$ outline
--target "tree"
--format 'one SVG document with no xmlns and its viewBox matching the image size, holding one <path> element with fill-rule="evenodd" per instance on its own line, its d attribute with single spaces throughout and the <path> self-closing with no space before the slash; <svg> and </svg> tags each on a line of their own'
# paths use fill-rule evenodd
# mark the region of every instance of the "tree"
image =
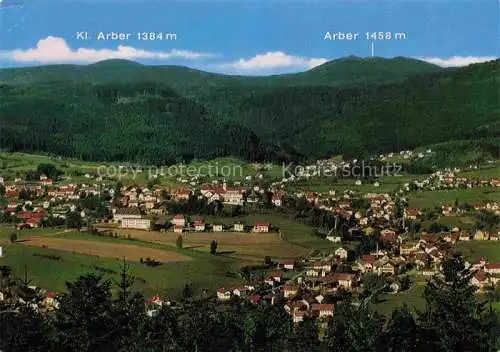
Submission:
<svg viewBox="0 0 500 352">
<path fill-rule="evenodd" d="M 213 256 L 214 255 L 217 253 L 217 249 L 218 245 L 216 241 L 214 240 L 213 239 L 210 245 L 210 252 Z"/>
<path fill-rule="evenodd" d="M 265 256 L 264 260 L 264 264 L 267 266 L 271 266 L 273 264 L 272 260 L 270 256 Z"/>
<path fill-rule="evenodd" d="M 75 228 L 79 229 L 81 228 L 83 223 L 80 213 L 76 212 L 68 212 L 66 216 L 66 226 L 69 228 Z"/>
<path fill-rule="evenodd" d="M 16 232 L 12 232 L 10 236 L 10 242 L 13 243 L 17 241 L 18 237 Z"/>
<path fill-rule="evenodd" d="M 193 297 L 193 290 L 191 284 L 185 284 L 182 295 L 184 299 L 189 299 L 189 298 Z"/>
<path fill-rule="evenodd" d="M 120 346 L 120 351 L 130 351 L 139 352 L 143 350 L 141 334 L 143 331 L 145 322 L 147 318 L 145 313 L 143 296 L 137 292 L 133 292 L 131 288 L 135 281 L 135 277 L 130 274 L 130 268 L 124 259 L 121 267 L 120 276 L 120 280 L 115 284 L 118 288 L 118 297 L 114 300 L 111 314 L 115 325 L 109 327 L 110 330 L 113 329 L 117 340 L 115 345 Z"/>
<path fill-rule="evenodd" d="M 318 351 L 320 346 L 319 342 L 318 329 L 317 323 L 315 318 L 307 317 L 291 332 L 287 342 L 288 346 L 287 351 L 302 352 L 310 351 L 311 352 Z"/>
<path fill-rule="evenodd" d="M 377 292 L 381 289 L 386 285 L 386 283 L 385 279 L 381 276 L 375 273 L 368 273 L 363 277 L 362 281 L 363 285 L 363 289 L 368 293 L 371 294 L 375 292 Z"/>
<path fill-rule="evenodd" d="M 54 351 L 114 351 L 118 349 L 116 342 L 118 335 L 114 329 L 113 302 L 111 292 L 111 282 L 103 279 L 102 275 L 88 274 L 78 278 L 75 282 L 70 282 L 66 284 L 67 293 L 62 294 L 59 299 L 60 305 L 55 314 L 55 325 L 56 331 Z"/>
<path fill-rule="evenodd" d="M 383 333 L 384 317 L 369 308 L 363 303 L 358 308 L 354 308 L 348 299 L 338 305 L 328 327 L 327 333 L 326 346 L 329 351 L 349 352 L 368 351 L 376 351 L 383 350 Z"/>
<path fill-rule="evenodd" d="M 407 305 L 405 304 L 400 308 L 396 308 L 392 313 L 392 315 L 386 330 L 385 343 L 389 352 L 410 352 L 419 350 L 418 342 L 419 338 L 419 328 L 414 319 Z"/>
<path fill-rule="evenodd" d="M 7 306 L 0 306 L 0 337 L 0 350 L 12 352 L 40 352 L 52 350 L 50 344 L 49 338 L 50 334 L 51 322 L 45 314 L 36 311 L 26 305 L 21 305 L 14 310 Z"/>
<path fill-rule="evenodd" d="M 407 290 L 411 287 L 412 282 L 411 278 L 407 275 L 403 275 L 405 276 L 400 277 L 399 282 L 400 282 L 401 288 L 402 291 Z"/>
<path fill-rule="evenodd" d="M 354 311 L 349 301 L 344 301 L 337 306 L 335 310 L 335 314 L 330 318 L 328 326 L 326 343 L 325 344 L 329 351 L 336 352 L 347 352 L 352 351 L 352 341 L 348 331 L 354 314 Z"/>
<path fill-rule="evenodd" d="M 424 297 L 426 301 L 426 310 L 419 315 L 419 319 L 428 340 L 433 342 L 433 349 L 449 352 L 456 351 L 489 350 L 491 339 L 485 334 L 484 317 L 484 303 L 480 303 L 475 295 L 476 288 L 470 282 L 473 272 L 465 267 L 464 260 L 457 255 L 443 262 L 442 278 L 436 274 L 428 283 L 424 291 Z"/>
<path fill-rule="evenodd" d="M 181 349 L 179 345 L 180 335 L 178 323 L 179 318 L 175 311 L 169 307 L 163 306 L 153 318 L 146 319 L 144 328 L 141 337 L 144 343 L 143 347 L 143 351 L 157 351 L 159 346 L 165 346 L 163 351 L 180 351 Z"/>
<path fill-rule="evenodd" d="M 37 166 L 37 170 L 36 171 L 38 175 L 45 175 L 49 178 L 56 179 L 62 173 L 61 171 L 57 169 L 55 165 L 46 163 L 42 163 Z"/>
<path fill-rule="evenodd" d="M 178 248 L 182 249 L 183 247 L 183 240 L 182 235 L 178 235 L 176 242 L 176 244 L 177 248 Z"/>
</svg>

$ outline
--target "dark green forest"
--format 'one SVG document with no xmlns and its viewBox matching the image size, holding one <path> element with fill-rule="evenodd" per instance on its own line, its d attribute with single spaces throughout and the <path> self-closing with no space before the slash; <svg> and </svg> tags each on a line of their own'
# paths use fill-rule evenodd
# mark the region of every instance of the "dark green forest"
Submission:
<svg viewBox="0 0 500 352">
<path fill-rule="evenodd" d="M 436 66 L 410 59 L 372 59 L 346 58 L 327 63 L 307 72 L 289 75 L 261 77 L 225 76 L 180 67 L 146 66 L 121 60 L 111 60 L 87 66 L 66 65 L 0 70 L 0 148 L 7 151 L 45 152 L 91 160 L 118 160 L 158 164 L 231 155 L 254 161 L 275 161 L 322 157 L 332 155 L 363 156 L 458 140 L 487 140 L 489 145 L 495 145 L 499 132 L 499 60 L 458 69 L 441 69 Z"/>
</svg>

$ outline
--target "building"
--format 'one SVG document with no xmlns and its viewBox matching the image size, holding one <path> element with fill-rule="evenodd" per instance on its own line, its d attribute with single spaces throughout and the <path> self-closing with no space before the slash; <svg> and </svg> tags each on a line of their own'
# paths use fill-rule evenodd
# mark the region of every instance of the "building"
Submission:
<svg viewBox="0 0 500 352">
<path fill-rule="evenodd" d="M 199 218 L 195 220 L 194 225 L 195 231 L 200 232 L 205 231 L 205 224 L 204 220 L 205 219 Z"/>
<path fill-rule="evenodd" d="M 347 273 L 340 273 L 334 275 L 335 280 L 338 281 L 339 286 L 341 286 L 345 288 L 351 288 L 353 284 L 355 276 L 355 275 Z"/>
<path fill-rule="evenodd" d="M 283 286 L 283 294 L 285 298 L 287 298 L 292 297 L 296 295 L 298 291 L 298 286 L 292 284 L 288 284 Z"/>
<path fill-rule="evenodd" d="M 486 273 L 495 274 L 500 274 L 500 263 L 488 263 L 490 264 L 486 264 L 484 270 Z"/>
<path fill-rule="evenodd" d="M 484 232 L 479 230 L 475 232 L 474 236 L 474 240 L 484 240 L 488 238 L 486 237 Z"/>
<path fill-rule="evenodd" d="M 243 232 L 245 228 L 245 224 L 238 222 L 236 223 L 234 223 L 233 230 L 236 232 Z"/>
<path fill-rule="evenodd" d="M 121 221 L 121 228 L 131 228 L 136 229 L 149 230 L 151 225 L 151 221 L 150 219 L 140 218 L 123 218 Z"/>
<path fill-rule="evenodd" d="M 334 251 L 335 255 L 343 259 L 346 259 L 348 256 L 348 254 L 347 250 L 341 247 L 340 247 Z"/>
<path fill-rule="evenodd" d="M 272 198 L 272 204 L 278 207 L 282 206 L 282 196 L 278 195 L 273 195 Z"/>
<path fill-rule="evenodd" d="M 227 290 L 223 288 L 222 288 L 217 291 L 217 298 L 222 301 L 226 301 L 230 299 L 231 297 L 231 291 Z"/>
<path fill-rule="evenodd" d="M 329 235 L 325 238 L 328 240 L 334 243 L 340 243 L 342 239 L 341 236 L 335 235 Z"/>
<path fill-rule="evenodd" d="M 295 261 L 291 260 L 289 261 L 283 261 L 279 263 L 279 267 L 285 269 L 289 270 L 293 270 L 295 267 Z"/>
<path fill-rule="evenodd" d="M 115 222 L 119 222 L 123 220 L 125 218 L 130 218 L 128 219 L 134 218 L 139 219 L 141 218 L 141 214 L 139 209 L 137 208 L 120 208 L 113 211 L 113 219 Z"/>
<path fill-rule="evenodd" d="M 270 223 L 266 222 L 257 222 L 254 224 L 253 231 L 254 232 L 261 233 L 265 233 L 269 232 Z"/>
<path fill-rule="evenodd" d="M 313 314 L 319 318 L 325 318 L 333 316 L 333 314 L 334 304 L 312 304 L 311 307 Z"/>
<path fill-rule="evenodd" d="M 180 214 L 177 215 L 176 214 L 172 220 L 172 224 L 175 226 L 179 226 L 184 227 L 186 223 L 186 221 L 184 215 Z"/>
</svg>

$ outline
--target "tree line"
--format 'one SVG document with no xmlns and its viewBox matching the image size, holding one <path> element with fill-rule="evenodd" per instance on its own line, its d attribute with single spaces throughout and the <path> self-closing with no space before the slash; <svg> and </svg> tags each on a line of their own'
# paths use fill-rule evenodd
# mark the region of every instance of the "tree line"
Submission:
<svg viewBox="0 0 500 352">
<path fill-rule="evenodd" d="M 338 351 L 346 352 L 375 351 L 450 351 L 491 351 L 499 347 L 499 315 L 482 298 L 475 295 L 475 287 L 469 283 L 473 273 L 466 269 L 462 257 L 453 257 L 443 262 L 443 276 L 429 279 L 423 294 L 426 304 L 422 311 L 415 311 L 404 305 L 393 310 L 389 318 L 375 311 L 368 298 L 355 305 L 348 296 L 337 304 L 327 326 L 315 317 L 306 317 L 301 323 L 293 324 L 290 315 L 284 310 L 282 300 L 275 305 L 260 303 L 255 305 L 236 298 L 223 305 L 209 298 L 198 299 L 186 298 L 170 305 L 165 304 L 150 316 L 146 313 L 143 295 L 133 290 L 134 278 L 124 263 L 118 280 L 112 281 L 99 274 L 90 273 L 66 283 L 66 291 L 58 295 L 59 308 L 52 312 L 43 313 L 32 309 L 28 305 L 12 303 L 20 298 L 27 302 L 38 302 L 41 298 L 28 288 L 29 280 L 15 278 L 8 267 L 0 267 L 0 284 L 6 298 L 0 306 L 0 348 L 4 351 L 177 351 Z"/>
</svg>

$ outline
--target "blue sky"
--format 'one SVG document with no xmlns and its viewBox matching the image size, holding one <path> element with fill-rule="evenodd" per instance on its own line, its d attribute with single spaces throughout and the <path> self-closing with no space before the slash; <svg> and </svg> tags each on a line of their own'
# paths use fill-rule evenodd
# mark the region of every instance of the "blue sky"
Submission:
<svg viewBox="0 0 500 352">
<path fill-rule="evenodd" d="M 380 32 L 405 33 L 406 40 L 375 41 L 375 55 L 385 57 L 404 56 L 424 59 L 445 66 L 459 66 L 499 57 L 499 4 L 498 0 L 470 1 L 451 0 L 397 1 L 252 1 L 246 0 L 200 1 L 72 0 L 26 0 L 0 0 L 0 67 L 26 66 L 54 63 L 89 63 L 109 58 L 126 58 L 146 64 L 179 64 L 211 71 L 228 73 L 261 74 L 302 71 L 332 59 L 350 55 L 371 56 L 371 40 L 361 39 L 348 41 L 324 40 L 326 33 L 344 32 L 358 33 L 362 39 L 366 32 Z M 138 40 L 136 32 L 176 33 L 176 40 Z M 99 32 L 131 33 L 128 40 L 97 40 Z M 76 32 L 88 31 L 89 39 L 77 39 Z"/>
</svg>

